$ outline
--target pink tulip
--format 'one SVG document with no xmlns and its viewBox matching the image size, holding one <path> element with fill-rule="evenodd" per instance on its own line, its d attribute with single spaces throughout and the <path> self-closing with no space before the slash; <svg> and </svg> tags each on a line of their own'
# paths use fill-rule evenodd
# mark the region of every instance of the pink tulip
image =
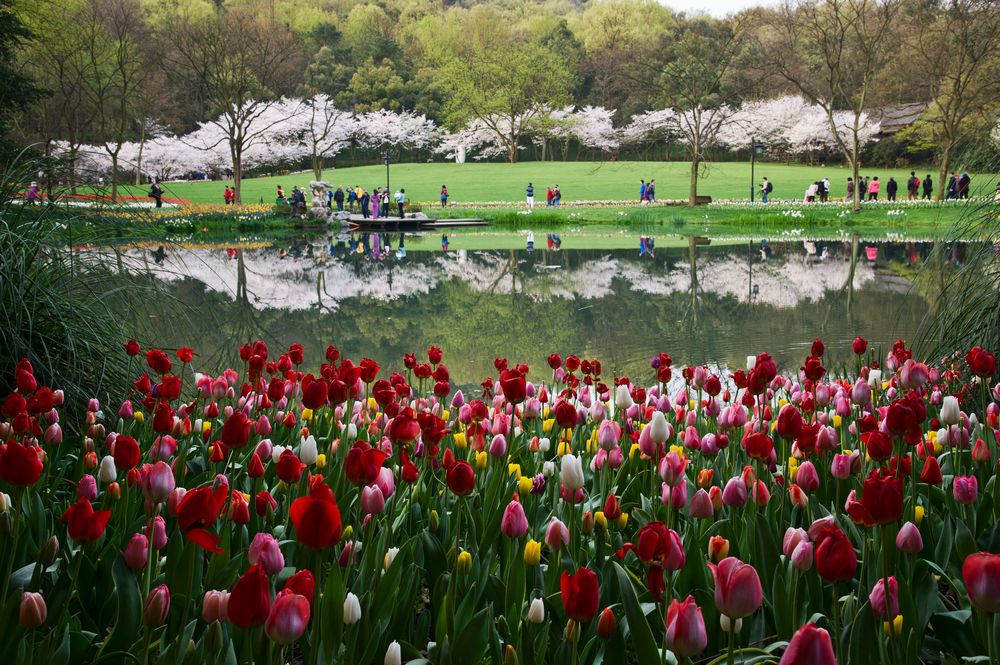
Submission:
<svg viewBox="0 0 1000 665">
<path fill-rule="evenodd" d="M 696 519 L 704 519 L 711 518 L 715 512 L 709 494 L 703 488 L 696 491 L 691 500 L 689 510 L 691 516 Z"/>
<path fill-rule="evenodd" d="M 374 483 L 381 491 L 383 496 L 387 501 L 394 493 L 394 477 L 392 471 L 389 467 L 382 467 L 379 471 Z"/>
<path fill-rule="evenodd" d="M 503 434 L 496 434 L 492 439 L 489 448 L 489 454 L 494 457 L 501 457 L 507 454 L 507 445 L 505 437 Z"/>
<path fill-rule="evenodd" d="M 608 464 L 613 469 L 619 468 L 623 463 L 623 453 L 621 447 L 616 445 L 612 448 L 608 454 Z"/>
<path fill-rule="evenodd" d="M 152 545 L 154 550 L 160 550 L 167 545 L 167 539 L 165 519 L 158 515 L 152 519 L 150 523 L 147 523 L 145 536 L 149 537 L 150 526 L 152 528 Z"/>
<path fill-rule="evenodd" d="M 133 570 L 137 570 L 145 567 L 148 563 L 149 545 L 147 537 L 139 533 L 135 533 L 130 539 L 124 551 L 123 555 L 126 565 Z"/>
<path fill-rule="evenodd" d="M 896 546 L 899 551 L 912 554 L 922 551 L 923 545 L 922 537 L 918 527 L 913 522 L 906 522 L 900 529 L 895 539 Z"/>
<path fill-rule="evenodd" d="M 962 569 L 962 577 L 972 606 L 980 611 L 993 614 L 1000 613 L 1000 555 L 983 552 L 979 552 L 970 555 L 965 559 Z"/>
<path fill-rule="evenodd" d="M 258 531 L 250 545 L 247 557 L 250 565 L 260 563 L 268 575 L 274 575 L 281 571 L 286 564 L 278 542 L 272 535 Z"/>
<path fill-rule="evenodd" d="M 381 514 L 385 508 L 385 499 L 380 488 L 376 485 L 362 487 L 361 496 L 361 506 L 363 511 L 366 515 Z"/>
<path fill-rule="evenodd" d="M 518 538 L 523 537 L 527 533 L 529 525 L 522 506 L 518 501 L 511 501 L 507 506 L 504 512 L 501 522 L 501 532 L 506 536 L 510 538 Z"/>
<path fill-rule="evenodd" d="M 805 461 L 800 465 L 796 475 L 796 483 L 804 490 L 808 492 L 812 492 L 819 488 L 820 481 L 817 471 L 811 461 Z"/>
<path fill-rule="evenodd" d="M 806 539 L 797 544 L 792 553 L 790 558 L 793 568 L 804 572 L 810 570 L 813 564 L 814 551 L 812 543 Z"/>
<path fill-rule="evenodd" d="M 753 492 L 753 498 L 759 506 L 766 506 L 770 499 L 770 491 L 769 489 L 762 480 L 758 480 Z"/>
<path fill-rule="evenodd" d="M 601 448 L 606 451 L 610 451 L 615 446 L 616 446 L 621 438 L 621 427 L 615 421 L 609 420 L 602 420 L 598 429 L 598 442 Z"/>
<path fill-rule="evenodd" d="M 721 613 L 733 619 L 741 618 L 751 615 L 759 608 L 763 599 L 762 590 L 758 574 L 754 567 L 741 561 L 734 557 L 728 557 L 720 562 L 715 570 L 715 603 Z"/>
<path fill-rule="evenodd" d="M 129 420 L 133 418 L 133 406 L 130 400 L 125 400 L 121 405 L 118 411 L 118 416 L 123 420 Z"/>
<path fill-rule="evenodd" d="M 79 480 L 76 487 L 76 494 L 77 498 L 85 498 L 92 502 L 97 499 L 97 483 L 95 477 L 89 474 L 85 474 Z"/>
<path fill-rule="evenodd" d="M 888 586 L 889 590 L 888 599 L 885 590 L 885 579 L 879 579 L 872 590 L 869 596 L 869 600 L 874 614 L 876 618 L 890 621 L 899 614 L 898 585 L 895 577 L 891 575 L 888 579 Z M 891 609 L 891 614 L 887 613 Z"/>
<path fill-rule="evenodd" d="M 268 417 L 266 414 L 261 414 L 256 420 L 254 426 L 255 432 L 257 435 L 265 437 L 271 434 L 272 430 L 272 426 Z"/>
<path fill-rule="evenodd" d="M 794 550 L 800 542 L 809 540 L 809 536 L 804 529 L 798 528 L 788 527 L 783 537 L 782 547 L 782 551 L 785 556 L 790 558 Z"/>
<path fill-rule="evenodd" d="M 839 480 L 845 480 L 850 477 L 853 467 L 854 455 L 838 453 L 834 455 L 830 470 L 833 477 Z"/>
<path fill-rule="evenodd" d="M 955 476 L 953 480 L 953 495 L 956 502 L 960 504 L 966 505 L 975 503 L 978 497 L 978 482 L 976 476 L 971 475 L 969 476 Z"/>
<path fill-rule="evenodd" d="M 683 508 L 687 505 L 688 499 L 688 484 L 685 478 L 671 489 L 670 503 L 673 508 L 678 510 Z"/>
<path fill-rule="evenodd" d="M 693 597 L 689 595 L 684 601 L 673 600 L 667 611 L 666 622 L 666 644 L 675 655 L 683 657 L 697 655 L 707 646 L 707 636 L 703 617 L 701 611 Z"/>
<path fill-rule="evenodd" d="M 35 592 L 23 592 L 19 606 L 18 624 L 21 628 L 30 629 L 38 628 L 44 624 L 47 618 L 47 606 L 43 596 L 39 593 Z"/>
<path fill-rule="evenodd" d="M 722 499 L 724 504 L 729 507 L 741 507 L 746 504 L 748 497 L 747 487 L 740 477 L 732 477 L 726 484 L 722 494 Z"/>
<path fill-rule="evenodd" d="M 550 522 L 546 529 L 545 536 L 545 543 L 552 549 L 557 549 L 569 543 L 569 532 L 567 527 L 563 522 L 553 516 Z"/>
<path fill-rule="evenodd" d="M 175 489 L 175 482 L 173 472 L 168 464 L 161 460 L 149 467 L 148 471 L 143 478 L 142 489 L 144 496 L 153 503 L 161 503 L 168 500 L 170 493 Z"/>
<path fill-rule="evenodd" d="M 309 621 L 311 607 L 307 598 L 289 589 L 284 589 L 279 593 L 271 607 L 265 623 L 265 632 L 274 642 L 280 645 L 287 645 L 299 639 L 305 631 Z"/>
<path fill-rule="evenodd" d="M 817 628 L 814 623 L 806 623 L 793 636 L 778 665 L 837 665 L 837 663 L 829 633 L 825 630 Z"/>
<path fill-rule="evenodd" d="M 672 451 L 662 458 L 659 467 L 659 472 L 662 479 L 666 484 L 672 487 L 678 484 L 685 476 L 685 472 L 688 462 L 687 458 L 677 454 L 678 453 Z"/>
<path fill-rule="evenodd" d="M 162 625 L 165 621 L 169 612 L 170 598 L 170 593 L 168 588 L 165 584 L 161 584 L 150 592 L 145 604 L 143 612 L 143 621 L 146 626 L 152 628 Z"/>
<path fill-rule="evenodd" d="M 59 423 L 52 423 L 45 429 L 44 438 L 45 443 L 52 445 L 57 445 L 62 443 L 63 439 L 63 433 Z"/>
</svg>

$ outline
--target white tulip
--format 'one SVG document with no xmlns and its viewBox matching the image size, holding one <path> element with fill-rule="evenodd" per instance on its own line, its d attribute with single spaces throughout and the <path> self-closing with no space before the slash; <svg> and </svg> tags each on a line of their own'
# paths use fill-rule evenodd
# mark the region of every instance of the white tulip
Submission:
<svg viewBox="0 0 1000 665">
<path fill-rule="evenodd" d="M 282 453 L 286 448 L 286 446 L 274 445 L 272 449 L 271 455 L 273 463 L 277 464 L 279 460 Z"/>
<path fill-rule="evenodd" d="M 8 494 L 0 492 L 0 515 L 7 513 L 12 506 L 11 498 Z"/>
<path fill-rule="evenodd" d="M 545 477 L 552 477 L 555 472 L 555 465 L 553 461 L 545 461 L 542 468 L 542 472 Z"/>
<path fill-rule="evenodd" d="M 395 558 L 399 551 L 399 547 L 393 547 L 389 548 L 385 556 L 384 564 L 384 568 L 387 570 L 392 564 Z"/>
<path fill-rule="evenodd" d="M 545 614 L 544 603 L 541 598 L 536 598 L 531 601 L 527 614 L 527 620 L 532 623 L 539 624 L 543 623 L 545 620 Z"/>
<path fill-rule="evenodd" d="M 738 618 L 733 622 L 729 617 L 724 614 L 720 614 L 720 626 L 725 633 L 733 632 L 740 633 L 742 626 L 742 619 Z"/>
<path fill-rule="evenodd" d="M 943 398 L 940 414 L 940 419 L 943 424 L 952 425 L 958 424 L 961 420 L 961 413 L 958 401 L 956 397 L 952 395 L 948 395 Z"/>
<path fill-rule="evenodd" d="M 301 439 L 298 455 L 302 463 L 309 465 L 314 464 L 318 457 L 318 451 L 316 439 L 313 435 L 308 435 L 310 436 Z"/>
<path fill-rule="evenodd" d="M 357 425 L 353 422 L 347 425 L 346 432 L 346 437 L 345 437 L 348 441 L 352 441 L 356 439 L 358 435 Z"/>
<path fill-rule="evenodd" d="M 550 440 L 546 437 L 542 437 L 539 440 L 538 448 L 539 446 L 539 451 L 544 452 L 548 452 L 550 448 Z"/>
<path fill-rule="evenodd" d="M 346 625 L 352 625 L 358 622 L 361 617 L 361 611 L 359 599 L 354 593 L 348 592 L 344 602 L 343 618 Z"/>
<path fill-rule="evenodd" d="M 626 410 L 634 404 L 627 385 L 622 384 L 616 388 L 615 401 L 615 407 L 622 410 Z"/>
<path fill-rule="evenodd" d="M 384 665 L 401 665 L 401 648 L 398 641 L 393 641 L 388 648 L 384 660 Z"/>
<path fill-rule="evenodd" d="M 581 459 L 571 454 L 567 454 L 562 457 L 561 466 L 561 483 L 571 492 L 575 492 L 579 489 L 583 488 L 585 482 L 583 469 Z"/>
<path fill-rule="evenodd" d="M 117 475 L 117 471 L 113 456 L 107 455 L 101 460 L 98 477 L 103 483 L 111 483 L 116 481 Z"/>
<path fill-rule="evenodd" d="M 881 370 L 873 370 L 875 369 L 869 371 L 868 379 L 868 383 L 871 388 L 876 389 L 881 389 L 882 374 Z"/>
<path fill-rule="evenodd" d="M 756 364 L 756 356 L 750 355 L 746 357 L 746 368 L 748 371 L 754 369 Z"/>
<path fill-rule="evenodd" d="M 666 442 L 670 435 L 670 429 L 662 411 L 654 411 L 649 423 L 647 426 L 650 430 L 649 435 L 650 440 L 657 444 L 662 444 Z"/>
</svg>

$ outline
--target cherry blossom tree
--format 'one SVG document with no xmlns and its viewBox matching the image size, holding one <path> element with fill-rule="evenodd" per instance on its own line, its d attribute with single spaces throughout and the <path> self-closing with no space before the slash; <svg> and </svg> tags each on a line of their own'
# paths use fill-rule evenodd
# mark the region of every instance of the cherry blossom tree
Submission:
<svg viewBox="0 0 1000 665">
<path fill-rule="evenodd" d="M 333 157 L 344 148 L 349 146 L 357 127 L 357 122 L 351 112 L 337 108 L 332 99 L 324 94 L 318 94 L 306 100 L 285 100 L 285 104 L 289 106 L 287 121 L 276 125 L 273 130 L 284 135 L 277 140 L 296 143 L 303 148 L 304 156 L 309 156 L 316 181 L 322 179 L 325 158 Z"/>
<path fill-rule="evenodd" d="M 404 150 L 430 148 L 435 143 L 438 133 L 435 123 L 424 116 L 407 111 L 398 112 L 385 110 L 362 113 L 356 120 L 354 138 L 360 144 L 370 149 L 388 149 L 392 148 Z"/>
</svg>

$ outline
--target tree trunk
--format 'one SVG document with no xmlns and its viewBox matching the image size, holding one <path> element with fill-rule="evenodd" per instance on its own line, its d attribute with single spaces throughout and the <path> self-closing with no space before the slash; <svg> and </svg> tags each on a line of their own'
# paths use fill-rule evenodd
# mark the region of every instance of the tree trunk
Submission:
<svg viewBox="0 0 1000 665">
<path fill-rule="evenodd" d="M 512 133 L 509 138 L 508 149 L 508 162 L 512 164 L 516 162 L 517 154 L 516 156 L 517 148 L 517 140 L 516 136 Z"/>
<path fill-rule="evenodd" d="M 142 159 L 144 147 L 146 123 L 142 121 L 141 126 L 139 144 L 139 149 L 135 169 L 134 184 L 137 186 L 141 184 L 142 170 L 141 168 L 142 164 Z"/>
<path fill-rule="evenodd" d="M 111 169 L 110 176 L 112 192 L 112 201 L 113 203 L 117 202 L 117 183 L 116 176 L 118 168 L 118 155 L 117 151 L 111 154 Z"/>
<path fill-rule="evenodd" d="M 313 150 L 312 161 L 312 168 L 316 182 L 322 180 L 323 166 L 323 159 L 322 155 L 318 153 L 314 146 Z"/>
<path fill-rule="evenodd" d="M 691 162 L 689 197 L 689 206 L 695 206 L 697 203 L 697 196 L 698 174 L 700 161 L 698 157 L 694 156 Z"/>
<path fill-rule="evenodd" d="M 938 184 L 938 200 L 945 200 L 948 174 L 950 163 L 951 143 L 950 141 L 944 145 L 942 153 Z"/>
<path fill-rule="evenodd" d="M 234 203 L 238 205 L 242 205 L 241 190 L 242 170 L 241 153 L 238 149 L 233 148 L 231 152 L 234 187 Z"/>
</svg>

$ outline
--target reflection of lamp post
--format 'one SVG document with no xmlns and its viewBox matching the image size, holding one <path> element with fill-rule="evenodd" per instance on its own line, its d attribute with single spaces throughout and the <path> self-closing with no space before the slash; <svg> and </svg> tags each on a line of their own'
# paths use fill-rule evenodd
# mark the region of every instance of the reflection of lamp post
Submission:
<svg viewBox="0 0 1000 665">
<path fill-rule="evenodd" d="M 387 150 L 382 153 L 382 157 L 386 168 L 386 191 L 388 192 L 390 188 L 389 183 L 389 176 L 390 156 L 388 150 Z"/>
<path fill-rule="evenodd" d="M 763 153 L 764 146 L 765 145 L 756 141 L 755 137 L 751 137 L 751 169 L 750 192 L 750 198 L 751 202 L 754 202 L 755 196 L 755 178 L 754 174 L 755 166 L 755 160 L 756 156 Z"/>
</svg>

